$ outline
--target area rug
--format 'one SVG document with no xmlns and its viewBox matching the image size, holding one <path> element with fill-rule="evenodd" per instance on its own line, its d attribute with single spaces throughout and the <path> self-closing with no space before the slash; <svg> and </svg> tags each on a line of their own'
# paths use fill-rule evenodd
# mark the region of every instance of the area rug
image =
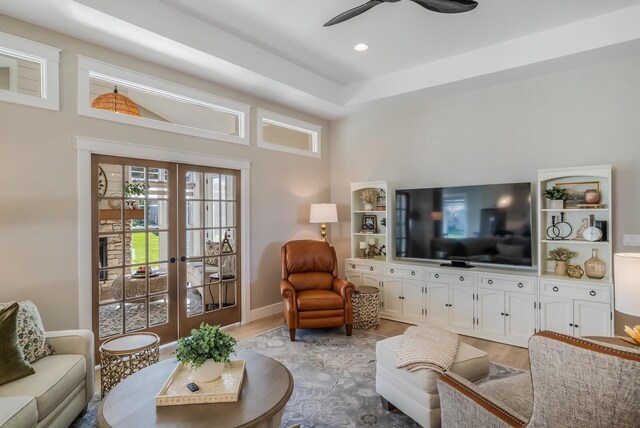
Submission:
<svg viewBox="0 0 640 428">
<path fill-rule="evenodd" d="M 379 396 L 375 393 L 375 343 L 385 338 L 372 332 L 354 330 L 351 337 L 345 336 L 344 329 L 297 330 L 297 342 L 290 342 L 288 329 L 283 326 L 242 341 L 238 345 L 239 350 L 256 352 L 270 357 L 284 364 L 292 373 L 294 380 L 294 391 L 285 409 L 281 427 L 286 428 L 299 423 L 303 428 L 320 427 L 365 427 L 369 426 L 388 427 L 420 427 L 399 411 L 388 412 L 382 408 Z M 96 414 L 99 404 L 99 393 L 91 401 L 87 415 L 78 419 L 70 427 L 79 428 L 96 427 Z M 521 370 L 492 363 L 488 381 L 518 375 Z"/>
</svg>

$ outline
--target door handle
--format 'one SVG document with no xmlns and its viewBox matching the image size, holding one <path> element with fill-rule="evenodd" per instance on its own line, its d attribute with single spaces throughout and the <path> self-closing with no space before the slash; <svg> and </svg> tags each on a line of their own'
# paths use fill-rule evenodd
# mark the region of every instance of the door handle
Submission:
<svg viewBox="0 0 640 428">
<path fill-rule="evenodd" d="M 173 264 L 176 263 L 176 259 L 175 257 L 171 257 L 169 260 L 169 262 Z"/>
<path fill-rule="evenodd" d="M 181 262 L 185 262 L 186 261 L 186 257 L 184 256 L 183 255 L 180 259 Z"/>
</svg>

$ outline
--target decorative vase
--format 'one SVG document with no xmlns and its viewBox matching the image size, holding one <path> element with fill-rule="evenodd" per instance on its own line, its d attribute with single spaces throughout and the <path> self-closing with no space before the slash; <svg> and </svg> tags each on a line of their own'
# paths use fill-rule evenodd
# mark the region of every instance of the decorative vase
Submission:
<svg viewBox="0 0 640 428">
<path fill-rule="evenodd" d="M 564 209 L 564 200 L 560 199 L 561 200 L 553 200 L 549 199 L 547 204 L 549 209 L 560 209 L 558 210 Z"/>
<path fill-rule="evenodd" d="M 600 191 L 597 189 L 587 189 L 584 194 L 584 200 L 586 204 L 598 204 L 600 201 Z"/>
<path fill-rule="evenodd" d="M 559 276 L 566 276 L 567 274 L 567 261 L 556 260 L 556 262 L 554 270 L 555 274 Z"/>
<path fill-rule="evenodd" d="M 365 211 L 372 211 L 374 207 L 373 208 L 373 204 L 369 203 L 364 203 L 363 207 Z"/>
<path fill-rule="evenodd" d="M 213 359 L 207 359 L 203 365 L 198 368 L 193 369 L 192 378 L 194 382 L 205 382 L 203 383 L 214 381 L 220 377 L 224 368 L 225 362 L 214 362 Z"/>
<path fill-rule="evenodd" d="M 592 257 L 585 261 L 584 268 L 586 276 L 592 279 L 600 279 L 604 278 L 606 271 L 606 265 L 598 256 L 598 249 L 592 249 Z"/>
</svg>

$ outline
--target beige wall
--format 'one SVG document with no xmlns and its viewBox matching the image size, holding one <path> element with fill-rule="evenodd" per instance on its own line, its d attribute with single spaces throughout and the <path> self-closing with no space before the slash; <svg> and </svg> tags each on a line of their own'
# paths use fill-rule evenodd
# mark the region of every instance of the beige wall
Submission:
<svg viewBox="0 0 640 428">
<path fill-rule="evenodd" d="M 390 100 L 369 110 L 332 123 L 331 183 L 332 201 L 339 204 L 342 219 L 349 218 L 349 182 L 385 179 L 407 187 L 474 184 L 519 181 L 537 181 L 537 169 L 585 165 L 612 164 L 614 171 L 614 229 L 615 251 L 640 252 L 640 247 L 622 247 L 622 233 L 640 233 L 640 79 L 640 56 L 599 64 L 447 96 L 435 97 L 423 92 Z M 349 225 L 344 222 L 332 226 L 333 240 L 340 258 L 349 256 Z M 622 323 L 634 321 L 617 319 L 617 331 Z"/>
<path fill-rule="evenodd" d="M 318 238 L 317 225 L 308 224 L 308 207 L 311 202 L 329 202 L 329 125 L 326 121 L 180 73 L 126 56 L 107 49 L 0 15 L 0 28 L 5 32 L 61 48 L 61 110 L 57 112 L 0 102 L 0 259 L 3 263 L 0 278 L 0 301 L 30 299 L 39 306 L 47 330 L 78 327 L 78 289 L 91 284 L 78 284 L 77 247 L 78 179 L 88 181 L 89 177 L 77 177 L 76 136 L 82 136 L 198 152 L 219 156 L 251 160 L 251 308 L 255 309 L 280 302 L 279 291 L 279 249 L 283 242 L 295 238 Z M 77 116 L 77 53 L 164 79 L 287 115 L 322 126 L 322 160 L 256 148 L 254 128 L 250 147 L 187 136 Z"/>
</svg>

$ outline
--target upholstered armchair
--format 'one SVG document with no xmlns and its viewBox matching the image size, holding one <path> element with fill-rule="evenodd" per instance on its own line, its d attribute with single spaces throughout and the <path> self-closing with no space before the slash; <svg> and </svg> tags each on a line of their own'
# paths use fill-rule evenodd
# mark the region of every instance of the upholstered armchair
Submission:
<svg viewBox="0 0 640 428">
<path fill-rule="evenodd" d="M 531 372 L 476 385 L 457 375 L 449 373 L 441 375 L 438 381 L 440 398 L 442 427 L 474 427 L 637 427 L 640 420 L 640 350 L 572 337 L 553 332 L 543 331 L 533 336 L 529 342 L 529 352 Z"/>
<path fill-rule="evenodd" d="M 345 326 L 347 336 L 351 336 L 353 321 L 353 313 L 351 297 L 354 290 L 354 285 L 338 277 L 337 260 L 334 248 L 328 242 L 311 240 L 288 241 L 281 249 L 282 277 L 280 285 L 281 294 L 284 300 L 284 315 L 286 323 L 289 329 L 291 341 L 295 341 L 295 333 L 297 328 L 316 328 Z"/>
</svg>

